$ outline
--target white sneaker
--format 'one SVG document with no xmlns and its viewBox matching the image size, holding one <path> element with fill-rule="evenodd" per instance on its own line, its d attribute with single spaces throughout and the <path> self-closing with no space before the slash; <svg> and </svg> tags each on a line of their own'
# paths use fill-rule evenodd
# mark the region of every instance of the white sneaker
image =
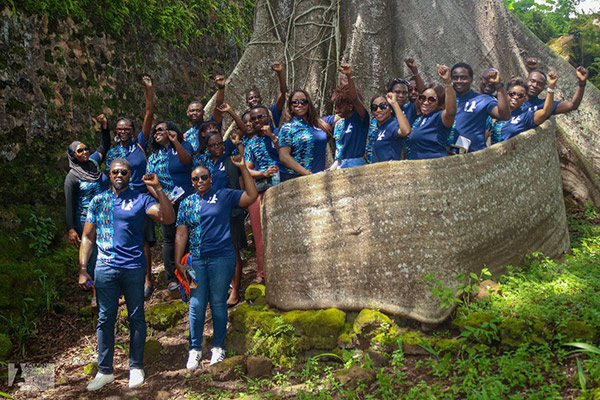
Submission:
<svg viewBox="0 0 600 400">
<path fill-rule="evenodd" d="M 211 359 L 209 365 L 213 365 L 224 360 L 225 358 L 225 351 L 223 348 L 217 347 L 213 347 L 211 350 L 212 354 Z"/>
<path fill-rule="evenodd" d="M 98 372 L 94 378 L 87 386 L 87 390 L 89 391 L 93 391 L 97 390 L 101 388 L 105 385 L 114 381 L 114 375 L 112 374 L 105 374 Z"/>
<path fill-rule="evenodd" d="M 130 370 L 129 379 L 129 388 L 131 389 L 136 388 L 142 385 L 144 381 L 144 373 L 143 369 L 135 368 L 134 368 Z"/>
<path fill-rule="evenodd" d="M 202 357 L 202 351 L 200 350 L 193 349 L 189 351 L 188 361 L 187 359 L 186 368 L 189 370 L 193 370 L 197 368 Z"/>
</svg>

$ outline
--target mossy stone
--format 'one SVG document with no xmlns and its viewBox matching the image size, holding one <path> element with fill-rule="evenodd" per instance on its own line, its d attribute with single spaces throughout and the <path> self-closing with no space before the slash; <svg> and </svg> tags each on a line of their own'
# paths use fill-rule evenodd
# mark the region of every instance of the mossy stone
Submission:
<svg viewBox="0 0 600 400">
<path fill-rule="evenodd" d="M 337 347 L 337 337 L 319 337 L 303 336 L 299 336 L 295 345 L 296 350 L 304 352 L 310 350 L 316 349 L 321 350 L 331 350 Z"/>
<path fill-rule="evenodd" d="M 515 318 L 506 318 L 500 322 L 498 328 L 500 333 L 501 345 L 506 348 L 516 348 L 527 342 L 530 335 L 528 322 Z"/>
<path fill-rule="evenodd" d="M 93 362 L 84 366 L 84 373 L 89 376 L 95 376 L 99 370 L 97 362 Z"/>
<path fill-rule="evenodd" d="M 12 342 L 8 335 L 2 334 L 0 334 L 0 361 L 4 361 L 8 359 L 12 353 Z"/>
<path fill-rule="evenodd" d="M 153 328 L 159 330 L 165 330 L 176 325 L 175 324 L 188 312 L 188 305 L 180 300 L 158 304 L 146 311 L 146 323 Z"/>
<path fill-rule="evenodd" d="M 464 317 L 456 319 L 452 323 L 463 331 L 465 326 L 476 328 L 480 327 L 484 323 L 488 323 L 495 318 L 495 314 L 490 312 L 472 312 L 468 314 L 467 313 Z"/>
<path fill-rule="evenodd" d="M 250 332 L 259 329 L 268 334 L 274 331 L 277 325 L 275 319 L 278 315 L 271 311 L 266 311 L 258 310 L 247 304 L 243 304 L 238 307 L 230 314 L 232 319 L 232 325 L 234 329 L 240 332 Z"/>
<path fill-rule="evenodd" d="M 456 339 L 441 339 L 436 342 L 435 343 L 434 348 L 441 353 L 449 353 L 453 354 L 458 352 L 459 351 L 461 347 L 461 343 Z"/>
<path fill-rule="evenodd" d="M 356 347 L 358 343 L 358 338 L 356 334 L 353 329 L 353 323 L 348 322 L 348 314 L 347 316 L 347 320 L 344 326 L 343 332 L 339 335 L 337 340 L 338 346 L 344 349 L 350 349 Z"/>
<path fill-rule="evenodd" d="M 297 335 L 304 335 L 312 337 L 330 337 L 339 335 L 343 330 L 345 322 L 345 314 L 343 311 L 333 308 L 325 310 L 316 310 L 302 311 L 298 310 L 287 312 L 282 315 L 282 320 L 295 327 Z"/>
<path fill-rule="evenodd" d="M 265 287 L 264 285 L 256 284 L 252 284 L 247 287 L 247 288 L 245 292 L 245 296 L 244 296 L 247 301 L 253 301 L 257 299 L 262 296 L 265 296 Z"/>
<path fill-rule="evenodd" d="M 163 347 L 159 341 L 154 339 L 148 339 L 144 346 L 144 365 L 148 365 L 155 362 L 160 360 Z"/>
<path fill-rule="evenodd" d="M 594 327 L 582 321 L 574 320 L 570 320 L 565 323 L 565 325 L 559 328 L 559 332 L 564 336 L 566 341 L 578 341 L 589 342 L 593 340 L 596 334 Z"/>
<path fill-rule="evenodd" d="M 266 306 L 268 305 L 265 296 L 261 296 L 252 302 L 253 307 L 254 306 Z"/>
<path fill-rule="evenodd" d="M 374 337 L 393 324 L 392 320 L 389 317 L 382 313 L 374 310 L 367 309 L 363 309 L 355 319 L 353 327 L 355 333 L 359 336 L 370 338 Z"/>
<path fill-rule="evenodd" d="M 93 310 L 90 304 L 89 306 L 84 306 L 79 309 L 79 315 L 83 318 L 91 318 L 93 314 Z"/>
<path fill-rule="evenodd" d="M 244 361 L 244 357 L 240 355 L 235 357 L 226 358 L 222 361 L 218 363 L 212 365 L 208 367 L 207 372 L 211 374 L 214 380 L 219 381 L 225 381 L 239 379 L 240 373 L 245 374 L 246 372 L 246 365 Z"/>
</svg>

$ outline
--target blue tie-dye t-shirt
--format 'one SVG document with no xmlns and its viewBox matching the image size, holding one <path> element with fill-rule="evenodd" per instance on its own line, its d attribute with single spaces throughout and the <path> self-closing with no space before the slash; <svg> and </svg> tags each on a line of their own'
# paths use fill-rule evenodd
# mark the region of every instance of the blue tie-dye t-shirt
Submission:
<svg viewBox="0 0 600 400">
<path fill-rule="evenodd" d="M 318 128 L 310 126 L 305 120 L 294 117 L 291 121 L 283 125 L 279 132 L 279 144 L 280 148 L 288 146 L 291 148 L 291 156 L 304 168 L 313 173 L 321 172 L 325 170 L 327 135 L 324 131 Z M 289 174 L 296 174 L 290 169 Z"/>
</svg>

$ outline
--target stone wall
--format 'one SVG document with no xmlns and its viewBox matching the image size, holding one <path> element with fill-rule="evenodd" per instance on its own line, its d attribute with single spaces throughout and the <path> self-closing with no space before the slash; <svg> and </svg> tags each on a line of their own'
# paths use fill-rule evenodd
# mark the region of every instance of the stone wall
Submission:
<svg viewBox="0 0 600 400">
<path fill-rule="evenodd" d="M 554 258 L 569 249 L 569 241 L 556 146 L 554 123 L 548 122 L 536 130 L 524 133 L 508 141 L 476 153 L 432 160 L 387 162 L 299 178 L 268 189 L 262 203 L 265 270 L 268 303 L 284 310 L 334 307 L 346 310 L 358 310 L 369 307 L 428 323 L 439 323 L 448 317 L 451 310 L 441 308 L 423 277 L 430 273 L 450 287 L 457 287 L 456 277 L 459 273 L 478 272 L 486 266 L 496 276 L 509 264 L 519 265 L 526 254 L 537 251 Z"/>
</svg>

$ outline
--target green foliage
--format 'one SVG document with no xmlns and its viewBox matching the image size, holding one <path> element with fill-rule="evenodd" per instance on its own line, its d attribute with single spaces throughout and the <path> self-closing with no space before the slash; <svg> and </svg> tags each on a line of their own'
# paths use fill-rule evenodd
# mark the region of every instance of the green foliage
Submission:
<svg viewBox="0 0 600 400">
<path fill-rule="evenodd" d="M 477 291 L 477 285 L 484 280 L 490 278 L 491 274 L 487 268 L 483 268 L 479 275 L 472 272 L 468 274 L 460 274 L 455 277 L 455 279 L 458 283 L 456 289 L 445 285 L 443 281 L 437 279 L 430 273 L 423 277 L 424 280 L 430 284 L 433 295 L 440 299 L 440 306 L 443 308 L 451 308 L 457 305 L 466 304 L 467 306 L 470 302 L 470 296 Z"/>
<path fill-rule="evenodd" d="M 117 2 L 104 0 L 97 1 L 93 0 L 22 0 L 16 3 L 11 0 L 0 0 L 0 6 L 10 6 L 14 12 L 18 10 L 29 14 L 46 15 L 52 23 L 68 17 L 81 24 L 90 24 L 119 37 L 125 34 L 135 34 L 136 25 L 146 29 L 153 35 L 163 39 L 176 46 L 187 46 L 190 42 L 206 34 L 214 36 L 220 35 L 231 38 L 239 45 L 248 40 L 252 21 L 254 4 L 252 0 L 173 0 L 169 1 L 159 0 L 125 0 Z"/>
<path fill-rule="evenodd" d="M 56 227 L 51 217 L 40 217 L 35 214 L 32 214 L 29 219 L 30 226 L 23 231 L 24 236 L 29 240 L 29 248 L 35 251 L 36 256 L 39 258 L 47 251 L 54 238 L 56 231 Z"/>
<path fill-rule="evenodd" d="M 6 322 L 9 327 L 12 334 L 16 337 L 18 346 L 23 357 L 25 356 L 26 350 L 25 341 L 34 335 L 35 327 L 35 322 L 30 318 L 29 307 L 29 303 L 35 301 L 31 298 L 24 298 L 21 305 L 20 318 L 11 316 L 8 317 L 0 313 L 0 319 Z"/>
<path fill-rule="evenodd" d="M 256 328 L 252 338 L 253 347 L 249 348 L 246 354 L 247 356 L 262 355 L 271 359 L 276 365 L 291 366 L 295 360 L 296 351 L 295 346 L 298 337 L 293 336 L 294 328 L 291 324 L 285 323 L 282 318 L 278 317 L 274 317 L 275 325 L 271 331 L 264 331 L 260 328 Z"/>
</svg>

